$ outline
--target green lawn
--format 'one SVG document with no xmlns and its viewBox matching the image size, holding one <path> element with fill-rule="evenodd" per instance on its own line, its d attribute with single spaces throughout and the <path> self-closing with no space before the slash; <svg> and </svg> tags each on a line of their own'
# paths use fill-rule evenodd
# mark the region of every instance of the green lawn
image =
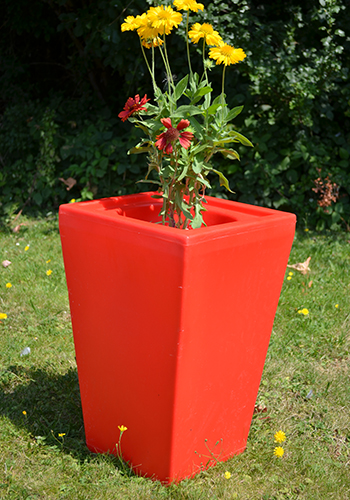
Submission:
<svg viewBox="0 0 350 500">
<path fill-rule="evenodd" d="M 3 225 L 0 235 L 0 262 L 7 260 L 12 262 L 6 269 L 0 263 L 0 312 L 7 315 L 0 324 L 0 498 L 5 500 L 24 499 L 194 499 L 244 499 L 248 500 L 299 499 L 325 499 L 348 500 L 350 496 L 350 356 L 350 233 L 331 233 L 297 232 L 289 264 L 303 262 L 310 256 L 310 271 L 306 276 L 291 268 L 287 269 L 246 451 L 232 459 L 179 484 L 165 487 L 159 483 L 132 475 L 116 457 L 91 454 L 85 446 L 83 425 L 65 278 L 56 215 L 44 219 L 28 219 L 16 234 Z M 274 433 L 279 430 L 286 432 L 283 457 L 274 457 Z M 20 356 L 25 347 L 30 347 L 30 354 Z"/>
</svg>

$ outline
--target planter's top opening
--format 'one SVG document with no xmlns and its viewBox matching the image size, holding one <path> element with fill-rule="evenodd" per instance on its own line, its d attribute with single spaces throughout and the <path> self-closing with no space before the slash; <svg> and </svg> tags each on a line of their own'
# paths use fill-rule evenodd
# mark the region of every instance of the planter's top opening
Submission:
<svg viewBox="0 0 350 500">
<path fill-rule="evenodd" d="M 215 237 L 223 237 L 226 233 L 226 228 L 236 233 L 244 232 L 254 229 L 262 229 L 263 227 L 281 223 L 281 219 L 285 219 L 285 223 L 295 224 L 296 219 L 295 215 L 257 206 L 207 196 L 205 206 L 207 210 L 203 215 L 206 226 L 188 231 L 162 225 L 160 213 L 162 206 L 162 200 L 156 197 L 157 193 L 153 192 L 147 192 L 131 195 L 127 195 L 71 204 L 61 205 L 60 213 L 81 218 L 92 217 L 104 224 L 114 225 L 138 232 L 142 229 L 159 235 L 162 233 L 164 238 L 177 239 L 189 238 L 194 241 L 199 237 L 215 233 Z"/>
</svg>

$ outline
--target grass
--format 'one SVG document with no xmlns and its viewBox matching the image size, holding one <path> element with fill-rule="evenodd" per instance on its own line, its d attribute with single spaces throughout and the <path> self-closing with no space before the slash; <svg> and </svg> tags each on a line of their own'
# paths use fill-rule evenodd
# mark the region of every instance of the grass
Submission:
<svg viewBox="0 0 350 500">
<path fill-rule="evenodd" d="M 86 449 L 65 278 L 59 238 L 57 217 L 53 215 L 45 219 L 27 219 L 17 234 L 4 225 L 0 235 L 0 261 L 9 260 L 12 264 L 5 268 L 0 265 L 0 313 L 7 313 L 7 319 L 1 319 L 0 327 L 0 499 L 90 499 L 236 499 L 263 500 L 296 499 L 328 499 L 345 500 L 350 498 L 350 386 L 349 382 L 350 308 L 350 238 L 348 233 L 325 233 L 297 232 L 289 263 L 303 262 L 311 255 L 310 271 L 306 276 L 292 269 L 287 270 L 250 432 L 246 452 L 177 485 L 166 487 L 157 482 L 135 476 L 123 468 L 121 462 L 113 456 L 92 454 Z M 274 433 L 282 429 L 286 434 L 283 458 L 274 457 Z M 31 347 L 30 355 L 20 356 L 25 347 Z M 304 308 L 310 312 L 306 315 L 297 312 Z"/>
</svg>

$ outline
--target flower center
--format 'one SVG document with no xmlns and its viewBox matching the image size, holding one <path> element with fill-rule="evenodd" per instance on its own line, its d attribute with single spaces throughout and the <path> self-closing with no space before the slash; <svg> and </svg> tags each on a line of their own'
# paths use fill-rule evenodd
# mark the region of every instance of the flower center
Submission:
<svg viewBox="0 0 350 500">
<path fill-rule="evenodd" d="M 180 133 L 177 129 L 172 127 L 173 128 L 169 128 L 164 134 L 167 144 L 170 143 L 172 143 L 178 139 L 180 135 Z"/>
<path fill-rule="evenodd" d="M 204 35 L 212 34 L 213 32 L 213 28 L 210 24 L 206 23 L 203 23 L 200 30 Z"/>
<path fill-rule="evenodd" d="M 226 44 L 225 45 L 221 47 L 221 51 L 222 55 L 227 56 L 231 56 L 233 52 L 234 48 Z"/>
</svg>

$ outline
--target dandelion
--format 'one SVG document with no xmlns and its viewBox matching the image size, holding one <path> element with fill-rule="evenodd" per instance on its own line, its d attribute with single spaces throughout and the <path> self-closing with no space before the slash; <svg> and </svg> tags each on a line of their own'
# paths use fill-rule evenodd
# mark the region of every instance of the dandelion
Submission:
<svg viewBox="0 0 350 500">
<path fill-rule="evenodd" d="M 335 304 L 335 308 L 339 308 L 339 304 Z"/>
<path fill-rule="evenodd" d="M 305 228 L 304 231 L 307 232 L 310 230 L 307 228 Z"/>
<path fill-rule="evenodd" d="M 283 447 L 279 446 L 277 447 L 275 447 L 274 451 L 274 455 L 281 458 L 283 456 L 284 452 L 284 451 Z"/>
<path fill-rule="evenodd" d="M 25 417 L 27 414 L 27 413 L 24 409 L 24 411 L 22 411 L 22 413 Z"/>
<path fill-rule="evenodd" d="M 67 434 L 65 433 L 59 433 L 58 436 L 59 437 L 61 438 L 65 436 Z"/>
<path fill-rule="evenodd" d="M 46 262 L 46 264 L 50 263 L 51 261 L 51 259 L 48 259 Z"/>
<path fill-rule="evenodd" d="M 224 475 L 226 479 L 230 479 L 231 477 L 231 473 L 228 471 L 227 470 L 224 474 Z"/>
<path fill-rule="evenodd" d="M 50 269 L 46 271 L 46 275 L 49 276 L 52 274 L 52 270 Z"/>
<path fill-rule="evenodd" d="M 123 111 L 121 111 L 118 115 L 118 116 L 123 122 L 127 120 L 130 116 L 141 111 L 142 110 L 146 110 L 148 109 L 143 106 L 151 99 L 147 99 L 147 95 L 146 93 L 140 101 L 140 97 L 138 93 L 134 98 L 129 97 L 124 107 Z"/>
<path fill-rule="evenodd" d="M 13 285 L 9 282 L 7 283 L 6 284 L 6 288 L 11 288 L 12 286 Z"/>
<path fill-rule="evenodd" d="M 291 280 L 292 278 L 292 276 L 288 276 L 287 279 L 287 280 Z"/>
<path fill-rule="evenodd" d="M 295 274 L 293 272 L 289 272 L 288 274 L 289 276 L 293 276 Z"/>
<path fill-rule="evenodd" d="M 71 203 L 75 203 L 76 201 L 76 199 L 72 199 L 68 202 Z"/>
<path fill-rule="evenodd" d="M 27 245 L 24 249 L 24 251 L 28 251 L 29 249 L 29 245 Z"/>
<path fill-rule="evenodd" d="M 171 118 L 162 118 L 161 121 L 163 125 L 168 129 L 156 137 L 157 140 L 155 144 L 158 149 L 161 150 L 167 154 L 171 154 L 173 151 L 173 147 L 174 143 L 178 140 L 183 148 L 187 149 L 190 147 L 192 138 L 193 138 L 193 133 L 188 131 L 180 132 L 185 128 L 187 128 L 190 124 L 189 120 L 182 119 L 179 123 L 175 129 L 172 125 Z"/>
<path fill-rule="evenodd" d="M 277 431 L 274 435 L 275 442 L 280 443 L 284 442 L 286 439 L 286 434 L 281 430 L 279 431 Z"/>
<path fill-rule="evenodd" d="M 208 45 L 214 46 L 218 46 L 222 43 L 222 39 L 218 32 L 213 29 L 212 25 L 205 23 L 201 24 L 196 22 L 191 28 L 188 34 L 189 37 L 193 43 L 198 43 L 202 37 Z"/>
<path fill-rule="evenodd" d="M 7 319 L 7 314 L 5 313 L 0 313 L 0 320 L 3 319 Z"/>
<path fill-rule="evenodd" d="M 127 430 L 127 427 L 123 425 L 119 426 L 118 425 L 118 429 L 121 430 L 119 431 L 123 433 L 124 432 Z"/>
<path fill-rule="evenodd" d="M 309 314 L 309 312 L 307 308 L 305 308 L 298 310 L 299 315 L 300 314 L 303 314 L 305 316 Z"/>
<path fill-rule="evenodd" d="M 236 48 L 223 42 L 220 46 L 211 48 L 209 52 L 209 57 L 216 60 L 216 64 L 223 64 L 226 66 L 237 63 L 243 60 L 246 56 L 242 48 Z"/>
<path fill-rule="evenodd" d="M 173 5 L 179 10 L 183 10 L 187 11 L 190 10 L 197 13 L 199 9 L 200 10 L 204 11 L 204 5 L 200 3 L 198 3 L 194 0 L 173 0 Z"/>
</svg>

